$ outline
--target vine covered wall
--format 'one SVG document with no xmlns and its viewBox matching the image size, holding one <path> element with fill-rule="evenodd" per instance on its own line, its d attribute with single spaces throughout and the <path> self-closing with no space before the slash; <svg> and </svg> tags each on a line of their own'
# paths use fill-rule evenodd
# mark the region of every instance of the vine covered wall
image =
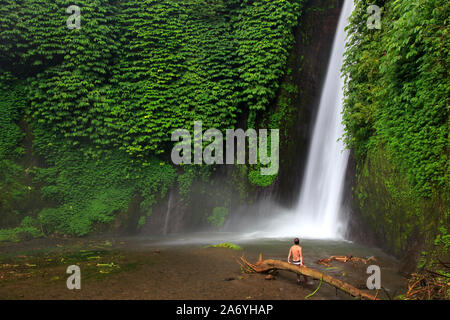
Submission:
<svg viewBox="0 0 450 320">
<path fill-rule="evenodd" d="M 197 177 L 206 177 L 204 168 L 174 167 L 169 159 L 172 146 L 169 135 L 177 128 L 192 129 L 194 120 L 202 120 L 204 128 L 234 129 L 239 121 L 247 127 L 258 127 L 257 118 L 264 113 L 274 99 L 294 40 L 293 30 L 302 12 L 303 0 L 270 1 L 266 0 L 155 0 L 135 1 L 81 0 L 77 2 L 81 16 L 80 28 L 71 29 L 66 25 L 70 15 L 66 10 L 73 2 L 66 0 L 2 0 L 0 4 L 0 110 L 2 126 L 0 132 L 1 194 L 0 239 L 12 239 L 49 234 L 83 235 L 103 229 L 102 225 L 113 225 L 137 195 L 141 196 L 139 227 L 152 215 L 152 207 L 164 198 L 171 187 L 178 186 L 181 195 L 187 199 L 189 187 Z"/>
<path fill-rule="evenodd" d="M 450 244 L 449 225 L 448 126 L 448 102 L 450 83 L 448 75 L 449 51 L 448 39 L 449 5 L 447 1 L 436 0 L 416 1 L 405 0 L 385 1 L 368 1 L 362 0 L 357 2 L 349 28 L 350 35 L 343 72 L 347 75 L 345 108 L 343 115 L 346 132 L 346 143 L 353 150 L 357 163 L 357 182 L 355 191 L 362 214 L 385 248 L 398 255 L 403 255 L 415 245 L 414 254 L 424 250 L 421 260 L 422 264 L 433 260 L 433 256 L 448 256 Z M 381 29 L 368 29 L 367 22 L 371 14 L 367 9 L 372 4 L 381 7 Z"/>
</svg>

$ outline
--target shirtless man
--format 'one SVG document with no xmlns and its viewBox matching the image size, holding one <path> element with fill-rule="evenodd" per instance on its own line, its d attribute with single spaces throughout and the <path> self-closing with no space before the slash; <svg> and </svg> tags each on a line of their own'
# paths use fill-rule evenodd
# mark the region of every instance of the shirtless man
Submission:
<svg viewBox="0 0 450 320">
<path fill-rule="evenodd" d="M 304 266 L 303 262 L 302 247 L 299 246 L 299 240 L 300 239 L 296 238 L 294 240 L 294 244 L 290 249 L 288 257 L 288 263 L 291 263 L 298 266 Z M 300 274 L 297 274 L 297 279 L 299 285 L 301 283 Z M 305 283 L 307 283 L 307 278 L 308 277 L 304 276 Z M 292 256 L 292 262 L 290 261 Z"/>
</svg>

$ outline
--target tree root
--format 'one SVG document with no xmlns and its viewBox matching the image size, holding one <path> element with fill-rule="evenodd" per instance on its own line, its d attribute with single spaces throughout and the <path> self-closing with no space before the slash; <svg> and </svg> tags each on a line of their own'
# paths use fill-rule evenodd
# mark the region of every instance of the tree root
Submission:
<svg viewBox="0 0 450 320">
<path fill-rule="evenodd" d="M 245 272 L 250 273 L 256 272 L 257 273 L 264 273 L 273 270 L 283 270 L 293 272 L 297 274 L 301 274 L 326 283 L 352 296 L 360 299 L 379 300 L 377 297 L 362 291 L 351 285 L 328 275 L 323 272 L 303 266 L 298 266 L 285 261 L 269 259 L 265 260 L 262 259 L 262 254 L 260 254 L 259 259 L 255 264 L 249 263 L 244 257 L 240 257 L 240 261 L 236 259 L 237 262 L 241 265 L 241 269 Z"/>
</svg>

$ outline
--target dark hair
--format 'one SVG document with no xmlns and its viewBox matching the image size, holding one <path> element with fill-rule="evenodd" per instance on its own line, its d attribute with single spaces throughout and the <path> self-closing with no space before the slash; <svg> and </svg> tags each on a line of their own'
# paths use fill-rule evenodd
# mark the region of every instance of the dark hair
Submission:
<svg viewBox="0 0 450 320">
<path fill-rule="evenodd" d="M 297 246 L 299 243 L 299 238 L 295 238 L 294 241 L 294 242 Z"/>
</svg>

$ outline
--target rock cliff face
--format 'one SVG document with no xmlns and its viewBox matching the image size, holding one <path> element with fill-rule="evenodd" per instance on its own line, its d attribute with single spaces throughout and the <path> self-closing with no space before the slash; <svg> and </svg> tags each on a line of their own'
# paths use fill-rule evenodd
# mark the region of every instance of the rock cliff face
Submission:
<svg viewBox="0 0 450 320">
<path fill-rule="evenodd" d="M 295 32 L 296 40 L 291 56 L 290 67 L 293 71 L 290 80 L 287 76 L 283 81 L 289 81 L 296 86 L 298 90 L 291 98 L 291 102 L 296 111 L 293 115 L 294 120 L 286 131 L 285 141 L 282 141 L 280 155 L 281 161 L 279 177 L 273 187 L 274 198 L 283 206 L 290 207 L 297 201 L 300 190 L 308 152 L 308 142 L 312 133 L 312 128 L 326 73 L 335 33 L 343 1 L 308 1 L 305 13 L 300 19 L 300 23 Z"/>
<path fill-rule="evenodd" d="M 352 240 L 369 244 L 374 244 L 402 260 L 400 271 L 408 274 L 416 270 L 420 258 L 424 264 L 438 257 L 442 259 L 448 259 L 449 253 L 442 239 L 436 236 L 439 231 L 436 226 L 440 223 L 448 226 L 444 212 L 448 205 L 448 197 L 438 194 L 430 198 L 419 198 L 415 196 L 409 183 L 403 172 L 396 167 L 380 145 L 377 150 L 369 155 L 363 164 L 358 168 L 353 164 L 352 169 L 353 173 L 348 178 L 348 189 L 353 191 L 347 195 L 347 199 L 351 212 L 348 237 Z M 427 252 L 425 256 L 421 257 L 421 252 Z"/>
</svg>

